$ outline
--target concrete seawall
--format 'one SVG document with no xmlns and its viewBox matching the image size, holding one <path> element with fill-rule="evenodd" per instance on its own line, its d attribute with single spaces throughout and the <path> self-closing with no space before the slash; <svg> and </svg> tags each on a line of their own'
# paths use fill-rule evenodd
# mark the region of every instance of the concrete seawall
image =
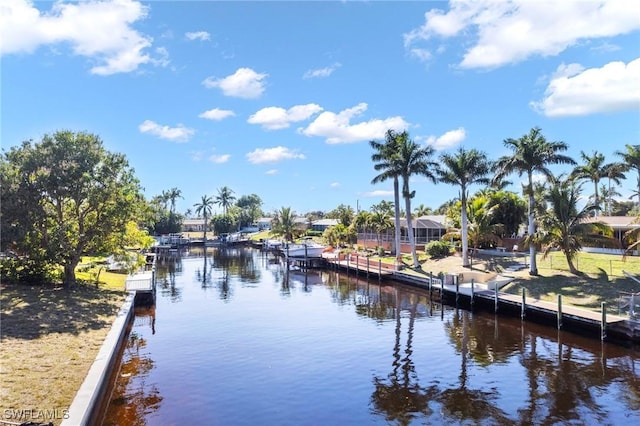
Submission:
<svg viewBox="0 0 640 426">
<path fill-rule="evenodd" d="M 117 315 L 86 377 L 69 408 L 68 418 L 61 423 L 62 426 L 77 426 L 92 425 L 100 420 L 95 417 L 100 414 L 101 408 L 113 369 L 116 364 L 128 326 L 133 316 L 135 295 L 131 292 L 126 298 L 124 303 Z"/>
</svg>

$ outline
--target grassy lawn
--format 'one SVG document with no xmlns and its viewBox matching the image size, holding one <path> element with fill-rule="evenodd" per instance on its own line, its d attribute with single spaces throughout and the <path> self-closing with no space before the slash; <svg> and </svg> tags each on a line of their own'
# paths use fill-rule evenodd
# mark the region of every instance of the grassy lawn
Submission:
<svg viewBox="0 0 640 426">
<path fill-rule="evenodd" d="M 73 286 L 34 286 L 14 284 L 0 284 L 0 311 L 1 317 L 0 340 L 0 398 L 1 420 L 19 422 L 26 419 L 8 418 L 6 410 L 57 410 L 58 415 L 68 408 L 94 360 L 125 298 L 124 287 L 126 275 L 101 271 L 99 277 L 99 286 L 95 286 L 98 267 L 87 269 L 80 266 L 77 278 L 87 282 Z M 86 265 L 99 258 L 83 258 L 82 263 Z M 61 419 L 33 419 L 58 423 Z"/>
</svg>

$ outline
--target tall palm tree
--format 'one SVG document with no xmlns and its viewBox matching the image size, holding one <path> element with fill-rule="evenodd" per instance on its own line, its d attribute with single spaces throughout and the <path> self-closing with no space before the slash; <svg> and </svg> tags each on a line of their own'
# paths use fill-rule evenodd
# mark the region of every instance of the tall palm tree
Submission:
<svg viewBox="0 0 640 426">
<path fill-rule="evenodd" d="M 388 180 L 393 180 L 394 200 L 394 224 L 395 228 L 394 243 L 394 251 L 397 266 L 401 263 L 401 248 L 400 235 L 401 231 L 400 220 L 400 195 L 399 184 L 400 172 L 398 168 L 398 144 L 401 134 L 389 128 L 385 134 L 385 141 L 381 142 L 374 140 L 370 140 L 370 146 L 376 151 L 371 155 L 371 159 L 374 163 L 374 169 L 381 173 L 373 178 L 371 183 L 374 184 Z"/>
<path fill-rule="evenodd" d="M 607 165 L 605 163 L 605 156 L 597 151 L 593 151 L 591 156 L 587 155 L 584 151 L 581 151 L 581 158 L 585 163 L 575 167 L 570 176 L 572 178 L 590 180 L 594 185 L 594 193 L 593 197 L 594 201 L 594 216 L 597 217 L 600 206 L 599 188 L 598 187 L 600 180 L 607 176 Z"/>
<path fill-rule="evenodd" d="M 616 151 L 616 155 L 622 157 L 623 171 L 627 171 L 636 170 L 638 175 L 637 182 L 637 190 L 634 190 L 633 196 L 638 196 L 638 204 L 640 207 L 640 145 L 636 145 L 626 144 L 625 147 L 626 151 Z"/>
<path fill-rule="evenodd" d="M 490 164 L 485 153 L 474 149 L 468 151 L 461 147 L 455 155 L 446 154 L 440 155 L 440 162 L 444 168 L 438 169 L 439 181 L 448 184 L 460 186 L 461 214 L 461 235 L 462 245 L 463 267 L 470 267 L 468 255 L 468 225 L 467 210 L 468 190 L 469 186 L 476 183 L 483 184 L 489 184 L 490 180 L 486 177 L 489 174 Z"/>
<path fill-rule="evenodd" d="M 427 146 L 422 147 L 409 138 L 408 133 L 405 131 L 400 134 L 398 146 L 398 162 L 400 175 L 402 179 L 402 195 L 405 201 L 405 212 L 407 223 L 407 229 L 413 260 L 413 267 L 417 269 L 420 267 L 418 260 L 413 229 L 411 209 L 411 200 L 415 195 L 415 191 L 411 191 L 409 183 L 412 176 L 417 175 L 423 176 L 437 184 L 436 174 L 439 167 L 437 162 L 430 160 L 434 152 L 433 147 Z"/>
<path fill-rule="evenodd" d="M 231 189 L 226 186 L 218 189 L 218 194 L 215 199 L 215 203 L 223 208 L 223 211 L 226 216 L 228 209 L 232 204 L 235 199 L 234 193 Z"/>
<path fill-rule="evenodd" d="M 166 193 L 163 192 L 163 194 L 167 199 L 170 203 L 171 208 L 170 209 L 171 213 L 175 213 L 176 201 L 179 198 L 183 198 L 182 195 L 182 191 L 175 187 L 173 188 L 172 188 Z"/>
<path fill-rule="evenodd" d="M 578 209 L 581 187 L 570 179 L 557 183 L 550 188 L 547 197 L 550 207 L 541 219 L 542 225 L 539 240 L 544 245 L 543 254 L 544 259 L 553 249 L 560 249 L 565 255 L 571 273 L 575 274 L 579 273 L 573 262 L 583 245 L 588 242 L 610 246 L 615 246 L 617 242 L 612 236 L 612 230 L 606 224 L 598 222 L 586 222 L 593 206 L 586 206 L 580 210 Z"/>
<path fill-rule="evenodd" d="M 548 166 L 554 164 L 567 164 L 574 165 L 575 161 L 570 157 L 559 153 L 568 150 L 568 145 L 560 141 L 547 141 L 538 127 L 533 127 L 530 132 L 517 139 L 511 138 L 504 140 L 504 145 L 513 151 L 513 155 L 501 157 L 496 164 L 497 172 L 494 180 L 498 180 L 513 172 L 517 172 L 519 176 L 526 175 L 528 180 L 525 186 L 525 192 L 528 197 L 528 234 L 532 237 L 535 233 L 535 222 L 534 218 L 535 204 L 533 186 L 533 178 L 534 172 L 543 173 L 549 180 L 554 181 L 553 175 Z M 531 243 L 529 247 L 530 257 L 530 275 L 538 275 L 535 244 Z"/>
<path fill-rule="evenodd" d="M 606 190 L 601 191 L 603 195 L 605 202 L 607 214 L 611 216 L 611 207 L 613 196 L 622 196 L 612 186 L 612 181 L 617 185 L 621 184 L 621 180 L 625 178 L 625 168 L 624 164 L 616 162 L 606 164 L 606 176 L 608 180 L 608 186 Z"/>
<path fill-rule="evenodd" d="M 200 202 L 195 204 L 194 205 L 196 215 L 203 217 L 204 221 L 204 242 L 206 243 L 207 239 L 206 236 L 208 224 L 208 219 L 211 215 L 213 210 L 214 201 L 212 197 L 205 195 L 203 195 Z M 206 249 L 205 254 L 206 256 Z"/>
</svg>

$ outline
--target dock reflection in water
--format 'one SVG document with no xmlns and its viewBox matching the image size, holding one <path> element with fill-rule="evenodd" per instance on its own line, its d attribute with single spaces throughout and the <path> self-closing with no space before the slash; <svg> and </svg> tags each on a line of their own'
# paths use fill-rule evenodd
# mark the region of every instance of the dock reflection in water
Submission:
<svg viewBox="0 0 640 426">
<path fill-rule="evenodd" d="M 279 259 L 256 250 L 209 248 L 205 257 L 202 250 L 186 253 L 159 265 L 156 313 L 137 311 L 104 425 L 173 425 L 196 424 L 233 425 L 276 424 L 280 425 L 373 424 L 640 424 L 640 353 L 636 350 L 600 342 L 516 319 L 465 311 L 430 302 L 428 293 L 408 286 L 371 281 L 334 271 L 288 271 Z"/>
</svg>

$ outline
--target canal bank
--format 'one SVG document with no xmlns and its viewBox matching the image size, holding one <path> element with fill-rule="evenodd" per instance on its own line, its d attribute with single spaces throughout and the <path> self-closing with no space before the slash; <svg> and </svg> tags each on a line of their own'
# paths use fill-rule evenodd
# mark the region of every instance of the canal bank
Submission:
<svg viewBox="0 0 640 426">
<path fill-rule="evenodd" d="M 327 259 L 327 266 L 358 275 L 400 282 L 428 290 L 430 295 L 447 304 L 472 310 L 478 308 L 512 316 L 519 316 L 524 320 L 532 321 L 585 335 L 614 343 L 628 345 L 640 345 L 640 322 L 623 316 L 607 313 L 609 308 L 602 302 L 600 313 L 563 304 L 560 294 L 554 303 L 527 296 L 524 290 L 520 296 L 501 292 L 501 288 L 513 279 L 509 276 L 497 274 L 490 280 L 484 283 L 475 281 L 471 278 L 466 281 L 459 281 L 466 276 L 472 277 L 472 273 L 441 274 L 437 275 L 407 270 L 393 270 L 392 266 L 374 261 L 370 262 L 368 258 L 347 258 L 343 260 Z"/>
</svg>

